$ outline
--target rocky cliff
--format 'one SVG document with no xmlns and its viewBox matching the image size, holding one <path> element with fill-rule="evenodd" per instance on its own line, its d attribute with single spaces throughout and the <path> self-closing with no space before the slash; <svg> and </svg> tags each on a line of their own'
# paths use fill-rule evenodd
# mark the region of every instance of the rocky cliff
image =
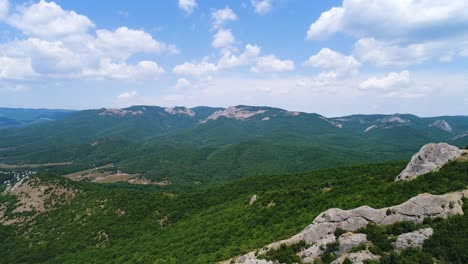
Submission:
<svg viewBox="0 0 468 264">
<path fill-rule="evenodd" d="M 356 252 L 349 252 L 350 249 L 358 245 L 368 242 L 365 235 L 354 233 L 358 229 L 366 227 L 370 224 L 389 225 L 401 222 L 409 222 L 422 223 L 425 218 L 446 218 L 453 215 L 463 214 L 463 199 L 468 197 L 468 189 L 443 195 L 421 194 L 399 205 L 378 209 L 364 206 L 350 210 L 344 210 L 336 208 L 329 209 L 317 216 L 313 222 L 299 233 L 287 239 L 273 243 L 262 248 L 223 263 L 250 264 L 271 264 L 275 263 L 257 257 L 271 250 L 277 250 L 283 245 L 294 245 L 303 241 L 310 246 L 302 250 L 297 254 L 304 263 L 312 263 L 324 253 L 327 245 L 339 240 L 339 248 L 335 253 L 339 258 L 332 263 L 341 263 L 347 258 L 356 263 L 361 263 L 365 260 L 380 258 L 371 253 L 367 249 Z M 395 243 L 395 248 L 399 250 L 409 247 L 420 246 L 424 240 L 432 235 L 432 230 L 424 229 L 400 235 Z M 338 237 L 334 236 L 337 229 L 341 229 L 347 232 Z"/>
<path fill-rule="evenodd" d="M 411 159 L 411 160 L 404 170 L 397 176 L 396 181 L 403 180 L 412 180 L 421 175 L 438 170 L 444 165 L 451 161 L 456 159 L 466 152 L 458 148 L 459 147 L 452 146 L 446 143 L 431 143 L 423 146 Z"/>
</svg>

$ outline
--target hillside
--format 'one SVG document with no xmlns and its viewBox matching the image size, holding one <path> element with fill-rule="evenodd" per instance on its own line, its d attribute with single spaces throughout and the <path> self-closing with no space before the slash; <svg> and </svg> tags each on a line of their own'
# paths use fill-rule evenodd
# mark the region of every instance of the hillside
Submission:
<svg viewBox="0 0 468 264">
<path fill-rule="evenodd" d="M 47 122 L 60 120 L 71 114 L 76 111 L 70 110 L 41 109 L 34 109 L 12 108 L 0 108 L 0 129 L 24 126 L 43 122 Z"/>
<path fill-rule="evenodd" d="M 350 209 L 364 205 L 379 208 L 400 204 L 421 193 L 443 194 L 465 189 L 468 182 L 468 163 L 459 161 L 450 163 L 437 172 L 430 173 L 411 181 L 393 181 L 406 165 L 400 162 L 337 168 L 298 174 L 250 177 L 192 192 L 176 191 L 163 193 L 153 186 L 103 185 L 75 182 L 50 174 L 34 176 L 22 183 L 50 194 L 44 199 L 50 206 L 45 210 L 39 210 L 33 206 L 26 210 L 18 210 L 18 195 L 2 193 L 2 220 L 24 219 L 20 222 L 0 226 L 0 250 L 4 253 L 1 261 L 5 263 L 74 263 L 78 262 L 117 263 L 212 263 L 241 255 L 272 242 L 292 236 L 308 225 L 322 212 L 330 208 Z M 405 252 L 400 255 L 387 248 L 380 248 L 396 258 L 419 259 L 427 259 L 432 257 L 452 263 L 464 263 L 468 258 L 465 251 L 467 233 L 466 216 L 455 216 L 446 221 L 436 222 L 425 222 L 425 226 L 430 225 L 435 232 L 421 250 Z M 378 229 L 369 231 L 384 237 L 395 231 Z M 253 195 L 257 195 L 256 203 L 248 205 Z M 413 226 L 404 230 L 412 231 Z"/>
<path fill-rule="evenodd" d="M 411 115 L 362 115 L 334 118 L 327 118 L 317 114 L 294 112 L 276 108 L 247 106 L 241 106 L 225 108 L 197 107 L 193 108 L 177 107 L 137 106 L 121 109 L 98 109 L 75 112 L 60 120 L 18 128 L 1 130 L 0 139 L 0 167 L 4 164 L 26 167 L 23 164 L 66 164 L 62 166 L 36 166 L 36 171 L 51 170 L 58 173 L 73 173 L 97 167 L 112 165 L 113 170 L 139 176 L 143 180 L 158 182 L 170 181 L 174 187 L 192 188 L 247 176 L 292 173 L 332 167 L 366 163 L 407 159 L 425 143 L 443 141 L 460 146 L 467 146 L 468 117 L 461 116 L 449 117 L 421 118 Z"/>
</svg>

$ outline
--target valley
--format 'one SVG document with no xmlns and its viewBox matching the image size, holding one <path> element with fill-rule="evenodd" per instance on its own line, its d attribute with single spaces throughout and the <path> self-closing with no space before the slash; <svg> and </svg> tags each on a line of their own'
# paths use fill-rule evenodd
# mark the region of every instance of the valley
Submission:
<svg viewBox="0 0 468 264">
<path fill-rule="evenodd" d="M 3 253 L 2 263 L 79 263 L 91 260 L 97 263 L 215 263 L 225 261 L 237 263 L 297 263 L 301 262 L 340 263 L 346 260 L 368 258 L 385 263 L 389 258 L 425 260 L 435 258 L 457 263 L 468 258 L 463 251 L 466 217 L 460 215 L 467 205 L 464 192 L 468 184 L 467 152 L 449 144 L 428 144 L 415 154 L 425 143 L 446 141 L 456 145 L 463 141 L 450 141 L 453 135 L 465 131 L 465 117 L 443 117 L 453 131 L 431 126 L 438 118 L 421 118 L 403 115 L 354 116 L 329 119 L 319 115 L 295 112 L 274 108 L 239 106 L 225 109 L 199 108 L 167 108 L 138 106 L 120 110 L 99 109 L 76 112 L 62 120 L 18 128 L 1 130 L 0 141 L 3 168 L 0 215 L 0 249 Z M 359 227 L 368 229 L 349 229 L 345 236 L 333 236 L 334 241 L 346 241 L 347 237 L 368 237 L 358 251 L 324 250 L 318 255 L 305 254 L 333 242 L 307 241 L 295 244 L 274 241 L 286 241 L 315 221 L 320 214 L 329 209 L 351 210 L 365 205 L 374 208 L 391 208 L 423 193 L 442 195 L 463 192 L 458 201 L 457 213 L 444 215 L 447 220 L 418 222 L 413 225 L 394 222 L 383 230 L 368 224 Z M 430 229 L 432 233 L 415 248 L 403 249 L 375 239 L 393 239 Z M 402 171 L 423 173 L 412 180 L 395 181 Z M 400 225 L 409 226 L 404 232 L 390 233 Z M 449 225 L 459 230 L 455 237 L 445 228 Z M 444 246 L 435 252 L 434 247 L 443 240 Z M 265 245 L 277 245 L 266 250 Z M 131 134 L 139 126 L 141 131 Z"/>
</svg>

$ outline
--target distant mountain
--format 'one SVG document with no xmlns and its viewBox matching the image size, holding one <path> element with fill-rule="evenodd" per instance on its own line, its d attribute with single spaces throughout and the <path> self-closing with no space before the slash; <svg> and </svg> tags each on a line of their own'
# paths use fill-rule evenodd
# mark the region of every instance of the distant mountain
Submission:
<svg viewBox="0 0 468 264">
<path fill-rule="evenodd" d="M 60 120 L 64 118 L 75 111 L 71 110 L 60 110 L 38 109 L 9 108 L 0 108 L 0 129 L 5 128 L 18 127 L 37 123 L 51 121 L 55 121 Z"/>
<path fill-rule="evenodd" d="M 176 185 L 220 182 L 250 175 L 278 174 L 307 171 L 320 168 L 382 161 L 407 159 L 424 144 L 431 142 L 445 142 L 464 147 L 468 140 L 468 116 L 422 118 L 412 115 L 359 115 L 331 118 L 312 113 L 294 112 L 272 107 L 238 105 L 226 108 L 198 107 L 193 108 L 179 107 L 135 106 L 121 109 L 97 109 L 74 112 L 55 122 L 44 122 L 22 127 L 3 130 L 0 136 L 0 149 L 9 149 L 0 153 L 1 163 L 26 164 L 69 162 L 74 164 L 53 169 L 62 172 L 72 172 L 82 169 L 113 163 L 117 169 L 130 173 L 144 175 L 147 179 L 158 180 L 170 179 Z"/>
</svg>

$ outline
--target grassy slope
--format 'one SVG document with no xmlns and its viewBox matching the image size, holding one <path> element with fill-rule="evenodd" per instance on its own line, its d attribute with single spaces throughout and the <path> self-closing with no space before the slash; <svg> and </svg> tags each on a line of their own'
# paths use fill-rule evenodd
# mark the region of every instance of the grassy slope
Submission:
<svg viewBox="0 0 468 264">
<path fill-rule="evenodd" d="M 36 218 L 34 226 L 20 228 L 17 237 L 10 228 L 0 227 L 0 249 L 4 256 L 0 261 L 7 263 L 27 262 L 70 263 L 84 262 L 107 263 L 182 263 L 210 263 L 235 256 L 277 240 L 291 236 L 310 223 L 319 212 L 331 207 L 352 208 L 365 204 L 376 207 L 382 207 L 400 203 L 421 192 L 442 193 L 466 188 L 468 181 L 468 163 L 453 163 L 437 173 L 430 174 L 408 183 L 394 183 L 393 179 L 403 167 L 403 162 L 340 168 L 283 176 L 270 176 L 254 177 L 238 180 L 191 193 L 180 192 L 174 197 L 144 188 L 133 190 L 116 186 L 105 187 L 88 184 L 69 183 L 83 190 L 83 194 L 69 205 Z M 103 231 L 110 236 L 101 248 L 97 248 L 97 233 Z M 259 201 L 253 206 L 246 205 L 253 194 L 260 195 Z M 125 214 L 121 216 L 116 215 L 118 210 L 124 210 Z M 43 176 L 53 180 L 65 181 L 51 176 Z M 324 192 L 325 188 L 331 188 L 331 192 Z M 276 205 L 268 207 L 271 202 Z"/>
</svg>

